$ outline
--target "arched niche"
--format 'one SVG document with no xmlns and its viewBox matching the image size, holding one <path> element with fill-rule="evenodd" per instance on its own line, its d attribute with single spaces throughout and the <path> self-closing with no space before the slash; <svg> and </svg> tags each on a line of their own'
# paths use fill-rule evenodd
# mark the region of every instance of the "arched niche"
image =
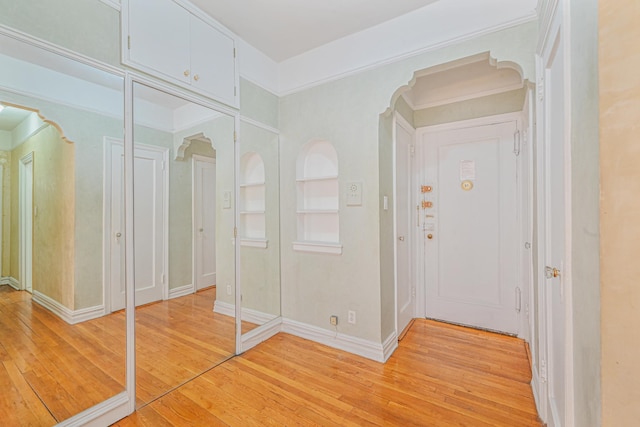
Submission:
<svg viewBox="0 0 640 427">
<path fill-rule="evenodd" d="M 338 182 L 339 172 L 337 152 L 331 143 L 325 140 L 312 140 L 303 146 L 298 156 L 296 167 L 298 235 L 298 240 L 294 244 L 294 250 L 340 254 L 343 248 L 339 243 L 339 186 Z"/>
<path fill-rule="evenodd" d="M 257 245 L 258 241 L 263 241 L 266 237 L 266 224 L 265 219 L 266 211 L 266 193 L 265 166 L 262 157 L 256 152 L 250 151 L 242 155 L 240 162 L 240 206 L 241 236 L 243 239 L 242 245 L 247 245 L 266 248 L 266 240 L 263 245 Z"/>
</svg>

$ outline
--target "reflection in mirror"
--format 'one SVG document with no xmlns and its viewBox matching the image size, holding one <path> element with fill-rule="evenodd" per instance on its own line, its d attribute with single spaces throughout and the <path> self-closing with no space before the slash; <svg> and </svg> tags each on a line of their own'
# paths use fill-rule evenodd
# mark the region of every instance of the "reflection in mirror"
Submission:
<svg viewBox="0 0 640 427">
<path fill-rule="evenodd" d="M 233 242 L 234 216 L 234 118 L 183 99 L 134 82 L 134 192 L 136 335 L 136 392 L 138 405 L 147 403 L 229 358 L 235 353 L 235 317 L 233 312 L 214 312 L 214 302 L 222 294 L 227 298 L 235 298 L 235 258 Z M 121 155 L 122 145 L 115 141 L 111 147 L 113 159 Z M 113 300 L 122 299 L 119 289 Z"/>
<path fill-rule="evenodd" d="M 3 397 L 0 402 L 3 425 L 54 425 L 125 390 L 125 311 L 113 311 L 105 304 L 103 286 L 103 158 L 105 138 L 121 137 L 123 133 L 123 79 L 119 77 L 4 36 L 0 36 L 0 185 L 1 192 L 0 299 L 0 385 Z"/>
<path fill-rule="evenodd" d="M 240 261 L 242 289 L 242 333 L 246 333 L 254 328 L 280 316 L 280 289 L 279 192 L 279 157 L 278 136 L 270 132 L 247 123 L 242 123 L 241 127 L 240 190 L 239 194 L 240 210 L 240 219 L 239 228 L 241 247 L 241 256 Z"/>
</svg>

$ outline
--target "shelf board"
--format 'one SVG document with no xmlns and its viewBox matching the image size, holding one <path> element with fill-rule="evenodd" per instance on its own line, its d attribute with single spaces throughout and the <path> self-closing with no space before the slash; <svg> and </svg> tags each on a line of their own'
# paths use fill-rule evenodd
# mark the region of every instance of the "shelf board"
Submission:
<svg viewBox="0 0 640 427">
<path fill-rule="evenodd" d="M 309 182 L 320 181 L 333 180 L 337 180 L 338 176 L 339 175 L 329 175 L 331 176 L 312 177 L 308 177 L 300 178 L 296 179 L 296 182 L 302 182 L 300 183 Z"/>
<path fill-rule="evenodd" d="M 240 188 L 254 187 L 263 186 L 266 184 L 263 180 L 262 182 L 256 182 L 244 183 L 240 184 Z"/>
<path fill-rule="evenodd" d="M 265 214 L 265 210 L 251 210 L 247 211 L 241 211 L 240 214 L 243 215 L 252 215 L 261 214 Z"/>
<path fill-rule="evenodd" d="M 336 209 L 305 209 L 303 210 L 299 210 L 298 209 L 297 214 L 338 214 L 340 210 Z"/>
</svg>

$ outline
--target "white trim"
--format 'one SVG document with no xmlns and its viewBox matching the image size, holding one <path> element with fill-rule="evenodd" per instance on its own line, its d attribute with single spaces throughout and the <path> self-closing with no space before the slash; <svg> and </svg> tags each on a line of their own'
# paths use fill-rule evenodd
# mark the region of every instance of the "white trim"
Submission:
<svg viewBox="0 0 640 427">
<path fill-rule="evenodd" d="M 198 251 L 198 234 L 196 220 L 196 182 L 196 163 L 198 162 L 211 164 L 215 166 L 216 176 L 216 188 L 214 188 L 214 199 L 217 199 L 217 165 L 216 158 L 193 154 L 191 161 L 191 193 L 192 247 L 192 293 L 198 292 L 198 259 L 200 258 L 197 253 Z M 215 277 L 217 277 L 217 254 L 216 257 L 216 266 Z M 211 147 L 215 150 L 212 142 Z M 215 238 L 217 238 L 217 234 L 215 234 Z"/>
<path fill-rule="evenodd" d="M 0 285 L 6 285 L 10 286 L 14 289 L 17 290 L 21 290 L 21 286 L 19 281 L 16 279 L 12 277 L 8 276 L 4 277 L 0 277 Z"/>
<path fill-rule="evenodd" d="M 125 391 L 114 396 L 57 424 L 56 427 L 101 427 L 106 425 L 110 425 L 124 418 L 132 412 L 129 407 L 129 394 Z"/>
<path fill-rule="evenodd" d="M 279 129 L 274 128 L 268 125 L 258 121 L 245 116 L 240 115 L 240 121 L 246 123 L 275 134 L 279 136 L 280 132 Z"/>
<path fill-rule="evenodd" d="M 30 234 L 33 238 L 33 179 L 34 173 L 33 168 L 34 152 L 31 151 L 18 160 L 18 190 L 19 194 L 18 201 L 19 218 L 18 219 L 19 246 L 19 266 L 21 290 L 32 291 L 28 288 L 30 284 L 25 279 L 27 275 L 27 263 L 32 270 L 33 264 L 33 249 L 32 242 L 30 245 L 31 253 L 29 253 L 25 243 L 26 239 L 27 227 L 31 228 Z M 26 167 L 30 164 L 31 166 L 30 174 L 31 178 L 31 189 L 27 190 L 24 183 L 28 173 Z M 30 196 L 32 210 L 30 214 L 25 211 L 26 207 L 27 196 Z M 28 215 L 30 219 L 25 221 Z M 32 271 L 31 272 L 31 279 L 33 279 Z"/>
<path fill-rule="evenodd" d="M 122 10 L 121 9 L 121 5 L 119 1 L 120 0 L 99 0 L 99 1 L 108 6 L 118 11 Z"/>
<path fill-rule="evenodd" d="M 383 361 L 386 362 L 390 358 L 393 353 L 399 346 L 398 341 L 398 336 L 396 332 L 392 332 L 382 343 L 383 349 Z"/>
<path fill-rule="evenodd" d="M 384 349 L 382 344 L 341 333 L 332 331 L 289 319 L 283 318 L 282 323 L 282 332 L 286 333 L 306 339 L 334 348 L 364 357 L 382 363 L 385 361 Z"/>
<path fill-rule="evenodd" d="M 188 284 L 176 288 L 170 289 L 169 288 L 168 295 L 168 299 L 171 299 L 189 295 L 194 293 L 195 289 L 193 284 Z"/>
<path fill-rule="evenodd" d="M 3 241 L 4 216 L 5 218 L 3 209 L 4 205 L 3 201 L 4 197 L 4 190 L 3 186 L 4 182 L 3 175 L 4 177 L 4 164 L 0 162 L 0 276 L 2 276 L 2 272 L 3 260 L 2 261 L 4 250 L 3 252 L 4 239 Z M 1 278 L 0 283 L 1 285 Z"/>
<path fill-rule="evenodd" d="M 493 33 L 533 21 L 537 19 L 537 13 L 533 10 L 531 13 L 516 19 L 497 25 L 440 42 L 428 45 L 412 51 L 378 60 L 363 66 L 358 66 L 346 71 L 330 73 L 327 77 L 318 78 L 307 83 L 302 84 L 289 88 L 280 87 L 280 92 L 279 96 L 283 97 L 310 89 L 323 84 L 335 81 L 367 71 L 373 70 L 377 68 L 417 56 L 425 53 L 434 51 L 448 47 Z M 279 67 L 281 75 L 283 66 L 288 60 L 284 60 Z"/>
<path fill-rule="evenodd" d="M 510 122 L 518 122 L 522 117 L 522 111 L 507 113 L 460 121 L 417 128 L 416 131 L 422 133 L 431 133 L 475 127 L 481 126 L 485 126 Z"/>
<path fill-rule="evenodd" d="M 292 243 L 293 250 L 297 251 L 306 252 L 311 252 L 328 254 L 341 255 L 343 247 L 341 243 L 320 242 L 304 241 L 296 241 Z"/>
<path fill-rule="evenodd" d="M 268 323 L 279 317 L 275 315 L 244 307 L 241 307 L 241 313 L 242 321 L 244 321 L 260 325 Z M 216 300 L 214 304 L 213 312 L 229 316 L 235 316 L 235 305 L 224 301 Z"/>
<path fill-rule="evenodd" d="M 36 290 L 34 290 L 32 294 L 32 301 L 42 306 L 71 325 L 101 317 L 105 315 L 104 306 L 100 305 L 77 310 L 72 310 L 44 294 Z"/>
<path fill-rule="evenodd" d="M 282 317 L 278 317 L 242 335 L 242 351 L 245 352 L 279 333 L 281 331 Z"/>
<path fill-rule="evenodd" d="M 427 102 L 417 105 L 412 103 L 409 97 L 403 97 L 409 106 L 415 111 L 446 105 L 458 102 L 467 101 L 508 92 L 512 92 L 523 88 L 523 82 L 489 90 L 447 98 L 435 101 Z"/>
</svg>

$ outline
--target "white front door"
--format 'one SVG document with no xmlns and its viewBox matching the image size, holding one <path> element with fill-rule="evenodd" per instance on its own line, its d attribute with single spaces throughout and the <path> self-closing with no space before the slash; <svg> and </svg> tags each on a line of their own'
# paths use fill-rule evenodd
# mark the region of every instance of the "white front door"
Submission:
<svg viewBox="0 0 640 427">
<path fill-rule="evenodd" d="M 134 215 L 135 275 L 135 300 L 137 306 L 163 299 L 165 274 L 164 249 L 164 205 L 165 201 L 164 158 L 164 150 L 153 148 L 143 148 L 137 143 L 134 155 Z M 110 210 L 106 213 L 110 219 L 109 229 L 110 233 L 107 251 L 110 255 L 109 260 L 109 277 L 111 293 L 111 312 L 125 307 L 124 264 L 124 188 L 123 183 L 124 155 L 123 146 L 116 142 L 110 142 L 110 174 L 107 188 L 110 192 Z"/>
<path fill-rule="evenodd" d="M 547 61 L 545 73 L 546 77 L 545 96 L 547 110 L 545 116 L 546 127 L 545 150 L 545 191 L 546 195 L 545 224 L 545 273 L 548 368 L 548 393 L 549 407 L 551 415 L 547 421 L 549 426 L 563 426 L 566 415 L 566 353 L 565 308 L 565 267 L 564 263 L 565 249 L 565 162 L 565 75 L 564 52 L 562 38 L 558 36 L 555 50 Z"/>
<path fill-rule="evenodd" d="M 196 291 L 216 284 L 216 168 L 215 159 L 197 156 L 193 157 L 193 171 L 194 175 L 193 184 L 194 224 L 195 252 L 194 256 L 196 277 L 195 282 Z"/>
<path fill-rule="evenodd" d="M 518 259 L 517 195 L 516 156 L 514 152 L 514 134 L 517 129 L 516 120 L 502 123 L 440 131 L 436 128 L 424 128 L 418 139 L 423 182 L 418 183 L 420 222 L 419 243 L 424 245 L 424 271 L 426 294 L 426 317 L 513 334 L 518 334 L 518 314 L 516 310 Z"/>
<path fill-rule="evenodd" d="M 396 221 L 396 292 L 397 314 L 397 334 L 401 333 L 415 316 L 415 288 L 411 272 L 412 267 L 411 258 L 411 237 L 410 233 L 411 213 L 410 207 L 411 175 L 411 150 L 414 138 L 413 131 L 410 125 L 397 122 L 396 127 L 396 139 L 395 143 L 396 163 L 395 207 Z"/>
</svg>

